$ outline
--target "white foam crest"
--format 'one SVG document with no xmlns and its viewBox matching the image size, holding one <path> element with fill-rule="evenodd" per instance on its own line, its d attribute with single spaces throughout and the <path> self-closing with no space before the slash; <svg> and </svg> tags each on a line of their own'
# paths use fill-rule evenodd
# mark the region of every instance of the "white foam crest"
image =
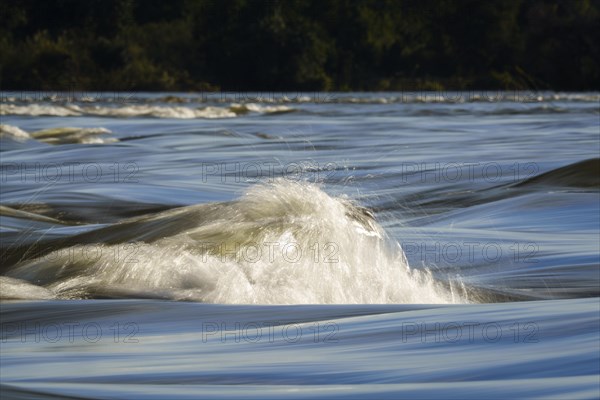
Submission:
<svg viewBox="0 0 600 400">
<path fill-rule="evenodd" d="M 137 105 L 132 106 L 118 107 L 103 107 L 99 106 L 85 107 L 83 109 L 85 113 L 93 115 L 116 117 L 139 117 L 148 116 L 158 118 L 190 119 L 199 118 L 205 118 L 209 119 L 218 118 L 231 118 L 236 116 L 235 113 L 226 108 L 216 107 L 207 107 L 198 109 L 178 106 L 169 107 L 161 106 Z"/>
<path fill-rule="evenodd" d="M 5 300 L 22 299 L 33 300 L 52 299 L 56 297 L 53 292 L 47 289 L 22 280 L 4 276 L 0 276 L 0 299 Z"/>
<path fill-rule="evenodd" d="M 0 124 L 0 137 L 7 137 L 21 141 L 31 138 L 29 134 L 25 131 L 15 126 L 4 124 Z"/>
<path fill-rule="evenodd" d="M 276 106 L 266 106 L 254 103 L 246 103 L 248 104 L 238 105 L 238 106 L 247 110 L 248 111 L 264 114 L 282 113 L 286 112 L 293 111 L 293 108 L 286 106 L 282 105 Z M 235 104 L 232 104 L 232 107 L 236 106 Z"/>
<path fill-rule="evenodd" d="M 427 272 L 410 269 L 399 245 L 386 240 L 382 229 L 363 208 L 354 206 L 347 199 L 330 197 L 316 185 L 279 180 L 272 184 L 256 186 L 240 199 L 219 210 L 217 217 L 206 219 L 196 227 L 153 242 L 104 246 L 86 259 L 84 247 L 76 246 L 69 251 L 59 251 L 42 259 L 21 265 L 8 272 L 10 276 L 42 283 L 63 297 L 75 297 L 110 293 L 118 297 L 134 293 L 146 296 L 218 303 L 270 304 L 345 303 L 447 303 L 463 301 L 436 283 Z M 123 255 L 116 260 L 115 254 Z"/>
<path fill-rule="evenodd" d="M 3 106 L 0 110 L 0 115 L 52 116 L 63 116 L 61 117 L 89 115 L 126 118 L 127 117 L 145 117 L 187 119 L 204 118 L 208 119 L 221 118 L 229 118 L 236 117 L 236 113 L 228 108 L 224 107 L 214 107 L 210 106 L 201 108 L 195 108 L 176 106 L 170 107 L 166 106 L 136 105 L 117 107 L 109 107 L 96 105 L 92 106 L 80 106 L 72 104 L 68 106 L 31 104 L 23 106 L 11 104 Z"/>
<path fill-rule="evenodd" d="M 118 142 L 118 138 L 103 136 L 112 133 L 110 130 L 101 127 L 95 128 L 61 127 L 41 130 L 29 133 L 15 126 L 2 124 L 0 127 L 0 136 L 10 137 L 10 138 L 21 141 L 29 139 L 33 139 L 50 144 L 66 144 L 70 143 L 93 144 L 101 144 Z"/>
<path fill-rule="evenodd" d="M 0 106 L 0 115 L 12 115 L 35 116 L 59 116 L 63 117 L 70 116 L 81 116 L 82 113 L 77 105 L 72 105 L 68 107 L 56 105 L 32 104 L 23 106 L 11 104 Z"/>
<path fill-rule="evenodd" d="M 118 139 L 111 137 L 102 137 L 113 132 L 103 127 L 93 128 L 65 127 L 60 127 L 58 128 L 53 128 L 32 132 L 31 136 L 37 140 L 50 144 L 67 144 L 71 143 L 92 144 L 101 144 L 118 142 Z"/>
</svg>

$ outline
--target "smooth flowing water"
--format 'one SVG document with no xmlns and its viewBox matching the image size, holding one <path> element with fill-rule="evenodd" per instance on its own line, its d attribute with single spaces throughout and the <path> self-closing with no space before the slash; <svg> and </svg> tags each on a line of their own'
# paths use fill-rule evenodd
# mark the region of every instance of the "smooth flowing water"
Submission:
<svg viewBox="0 0 600 400">
<path fill-rule="evenodd" d="M 600 390 L 600 93 L 469 92 L 427 93 L 60 93 L 6 92 L 2 93 L 0 146 L 1 358 L 2 395 L 10 397 L 157 398 L 365 398 L 599 398 Z"/>
</svg>

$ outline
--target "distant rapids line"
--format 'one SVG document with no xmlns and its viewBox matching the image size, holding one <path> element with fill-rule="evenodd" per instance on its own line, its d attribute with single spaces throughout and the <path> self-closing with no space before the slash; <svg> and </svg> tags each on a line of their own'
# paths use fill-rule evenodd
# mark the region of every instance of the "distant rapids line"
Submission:
<svg viewBox="0 0 600 400">
<path fill-rule="evenodd" d="M 43 116 L 68 117 L 93 116 L 125 118 L 142 117 L 188 119 L 205 119 L 232 118 L 250 113 L 269 114 L 292 112 L 293 108 L 284 105 L 274 106 L 265 106 L 257 104 L 232 104 L 228 107 L 205 106 L 199 107 L 144 105 L 106 106 L 88 106 L 71 103 L 58 105 L 38 103 L 25 105 L 6 104 L 0 110 L 0 115 Z"/>
</svg>

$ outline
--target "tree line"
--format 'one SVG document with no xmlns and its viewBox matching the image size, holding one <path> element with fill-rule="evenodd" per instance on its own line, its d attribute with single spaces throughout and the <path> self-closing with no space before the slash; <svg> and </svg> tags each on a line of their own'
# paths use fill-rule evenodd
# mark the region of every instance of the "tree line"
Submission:
<svg viewBox="0 0 600 400">
<path fill-rule="evenodd" d="M 0 90 L 61 89 L 74 83 L 78 89 L 97 90 L 309 90 L 341 90 L 468 89 L 600 90 L 600 0 L 214 0 L 1 0 L 0 5 Z"/>
</svg>

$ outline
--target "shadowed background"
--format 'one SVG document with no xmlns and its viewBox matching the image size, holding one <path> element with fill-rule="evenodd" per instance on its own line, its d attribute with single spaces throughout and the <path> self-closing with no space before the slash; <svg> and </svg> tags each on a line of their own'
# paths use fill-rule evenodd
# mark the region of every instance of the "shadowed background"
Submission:
<svg viewBox="0 0 600 400">
<path fill-rule="evenodd" d="M 201 1 L 173 0 L 168 2 L 131 0 L 85 1 L 72 0 L 28 1 L 4 0 L 0 6 L 0 83 L 3 90 L 31 89 L 140 90 L 396 90 L 482 89 L 591 90 L 600 88 L 600 50 L 593 39 L 600 37 L 600 2 L 592 0 L 432 1 L 335 0 L 273 1 L 256 0 Z"/>
</svg>

